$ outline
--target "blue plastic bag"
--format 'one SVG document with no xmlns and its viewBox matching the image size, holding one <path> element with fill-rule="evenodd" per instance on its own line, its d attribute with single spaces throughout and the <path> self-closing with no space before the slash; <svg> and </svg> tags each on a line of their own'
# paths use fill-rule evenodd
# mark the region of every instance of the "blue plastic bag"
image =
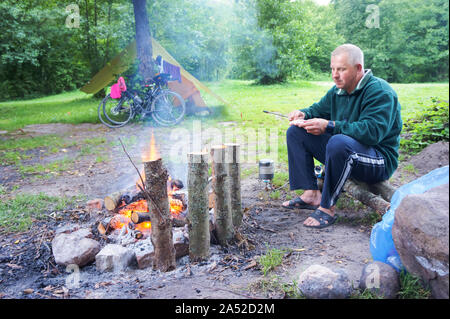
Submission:
<svg viewBox="0 0 450 319">
<path fill-rule="evenodd" d="M 392 228 L 394 221 L 395 211 L 403 199 L 406 195 L 423 193 L 430 189 L 444 184 L 449 183 L 449 165 L 436 169 L 421 177 L 413 181 L 398 188 L 391 200 L 391 205 L 389 210 L 385 214 L 380 222 L 374 225 L 370 238 L 370 250 L 374 261 L 379 261 L 391 265 L 398 271 L 404 269 L 399 256 L 395 248 L 392 236 Z"/>
</svg>

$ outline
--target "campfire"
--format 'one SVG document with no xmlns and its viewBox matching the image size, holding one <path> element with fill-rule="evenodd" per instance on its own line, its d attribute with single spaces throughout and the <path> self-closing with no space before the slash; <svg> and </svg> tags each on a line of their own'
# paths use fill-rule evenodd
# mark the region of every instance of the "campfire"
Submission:
<svg viewBox="0 0 450 319">
<path fill-rule="evenodd" d="M 104 268 L 101 259 L 109 264 L 109 259 L 102 255 L 108 256 L 115 251 L 121 251 L 126 246 L 136 258 L 138 268 L 143 269 L 150 265 L 163 272 L 176 269 L 176 258 L 189 254 L 190 260 L 199 261 L 207 259 L 210 254 L 210 244 L 226 245 L 234 239 L 234 226 L 238 227 L 243 219 L 240 198 L 239 144 L 227 144 L 211 147 L 212 178 L 208 178 L 209 157 L 206 151 L 188 153 L 188 183 L 185 191 L 182 181 L 171 177 L 162 162 L 152 134 L 149 146 L 142 154 L 143 170 L 139 171 L 121 142 L 124 151 L 139 175 L 139 179 L 131 189 L 114 193 L 104 199 L 105 208 L 113 215 L 99 222 L 97 229 L 109 243 L 96 257 L 100 270 Z M 231 159 L 228 164 L 224 159 Z"/>
<path fill-rule="evenodd" d="M 114 212 L 114 216 L 105 220 L 98 225 L 99 234 L 112 234 L 118 236 L 127 235 L 136 239 L 147 238 L 151 233 L 151 228 L 150 213 L 147 201 L 141 191 L 142 185 L 141 180 L 137 180 L 135 188 L 129 190 L 117 192 L 106 197 L 105 202 L 106 208 Z M 167 183 L 167 192 L 171 217 L 177 219 L 182 219 L 187 209 L 187 205 L 186 200 L 187 198 L 182 181 L 169 176 Z M 149 145 L 144 151 L 141 157 L 143 163 L 161 158 L 160 154 L 156 146 L 153 133 Z M 145 175 L 141 170 L 141 175 L 145 183 Z"/>
</svg>

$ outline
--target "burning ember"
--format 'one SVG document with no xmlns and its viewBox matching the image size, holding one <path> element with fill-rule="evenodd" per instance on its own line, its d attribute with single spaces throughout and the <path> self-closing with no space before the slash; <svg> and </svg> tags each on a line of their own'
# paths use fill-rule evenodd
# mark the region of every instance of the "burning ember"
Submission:
<svg viewBox="0 0 450 319">
<path fill-rule="evenodd" d="M 151 228 L 150 215 L 147 200 L 141 198 L 135 201 L 130 200 L 128 196 L 129 204 L 125 199 L 121 199 L 121 203 L 118 208 L 118 213 L 111 220 L 109 227 L 112 229 L 119 229 L 128 228 L 138 234 L 138 238 L 147 237 L 151 232 Z M 181 214 L 185 211 L 187 207 L 185 199 L 185 193 L 181 190 L 183 187 L 183 183 L 179 180 L 172 180 L 169 176 L 168 185 L 168 193 L 169 207 L 172 218 L 181 218 Z"/>
</svg>

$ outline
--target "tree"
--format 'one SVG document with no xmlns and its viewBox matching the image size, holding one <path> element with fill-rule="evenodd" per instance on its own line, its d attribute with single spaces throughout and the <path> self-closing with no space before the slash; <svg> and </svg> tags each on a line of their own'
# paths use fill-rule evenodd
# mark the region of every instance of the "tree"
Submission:
<svg viewBox="0 0 450 319">
<path fill-rule="evenodd" d="M 136 35 L 137 57 L 139 61 L 139 67 L 138 65 L 139 74 L 142 78 L 142 80 L 147 81 L 153 77 L 154 73 L 154 65 L 152 57 L 152 48 L 150 30 L 146 4 L 146 0 L 133 0 L 134 13 L 135 19 L 135 31 Z"/>
<path fill-rule="evenodd" d="M 237 1 L 232 41 L 233 61 L 231 76 L 235 78 L 250 78 L 255 79 L 260 83 L 267 83 L 282 82 L 292 78 L 310 78 L 314 72 L 322 73 L 329 70 L 329 61 L 330 53 L 343 39 L 335 33 L 334 8 L 322 7 L 310 1 L 266 0 L 250 0 L 246 1 Z"/>
<path fill-rule="evenodd" d="M 359 46 L 364 52 L 367 67 L 372 69 L 376 75 L 392 82 L 417 82 L 443 80 L 448 79 L 448 0 L 432 0 L 428 1 L 412 0 L 380 0 L 375 3 L 370 0 L 334 0 L 333 5 L 337 12 L 338 21 L 336 29 L 344 36 L 345 40 Z M 372 13 L 368 9 L 369 5 L 376 5 L 379 15 L 379 27 L 367 26 L 366 21 Z"/>
<path fill-rule="evenodd" d="M 306 22 L 306 16 L 304 7 L 302 2 L 298 1 L 292 2 L 288 0 L 256 0 L 257 18 L 259 27 L 269 32 L 273 40 L 273 45 L 276 49 L 272 62 L 276 68 L 275 74 L 266 74 L 261 77 L 259 83 L 269 83 L 286 81 L 290 77 L 298 75 L 306 75 L 311 72 L 308 59 L 314 50 L 311 30 Z"/>
</svg>

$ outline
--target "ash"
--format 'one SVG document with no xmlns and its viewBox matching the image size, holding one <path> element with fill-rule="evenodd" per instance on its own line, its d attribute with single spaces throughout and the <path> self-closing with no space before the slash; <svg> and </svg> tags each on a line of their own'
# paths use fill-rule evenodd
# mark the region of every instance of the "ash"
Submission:
<svg viewBox="0 0 450 319">
<path fill-rule="evenodd" d="M 192 298 L 201 297 L 201 291 L 214 287 L 217 283 L 226 284 L 225 275 L 231 272 L 234 276 L 241 277 L 239 266 L 230 267 L 232 258 L 225 259 L 231 252 L 230 248 L 224 248 L 211 244 L 209 260 L 203 262 L 191 263 L 189 256 L 184 256 L 177 259 L 177 265 L 175 270 L 166 273 L 151 268 L 139 269 L 133 265 L 120 272 L 101 272 L 96 269 L 95 261 L 78 269 L 70 269 L 55 263 L 51 248 L 51 242 L 57 233 L 76 228 L 91 228 L 95 240 L 99 241 L 102 247 L 109 243 L 116 243 L 114 239 L 101 237 L 96 228 L 97 223 L 105 216 L 100 213 L 90 213 L 86 211 L 75 209 L 54 214 L 54 218 L 34 223 L 29 232 L 18 234 L 6 234 L 0 238 L 0 298 L 27 299 L 104 299 L 169 298 Z M 147 250 L 152 249 L 152 244 L 149 236 L 143 239 L 128 243 L 126 247 L 135 250 Z M 243 265 L 251 255 L 247 254 L 233 259 L 233 263 Z M 235 253 L 240 254 L 239 248 L 235 247 Z M 192 295 L 193 286 L 197 287 Z M 230 294 L 234 299 L 238 295 Z M 183 286 L 184 290 L 176 287 Z M 60 223 L 55 223 L 56 218 Z"/>
</svg>

